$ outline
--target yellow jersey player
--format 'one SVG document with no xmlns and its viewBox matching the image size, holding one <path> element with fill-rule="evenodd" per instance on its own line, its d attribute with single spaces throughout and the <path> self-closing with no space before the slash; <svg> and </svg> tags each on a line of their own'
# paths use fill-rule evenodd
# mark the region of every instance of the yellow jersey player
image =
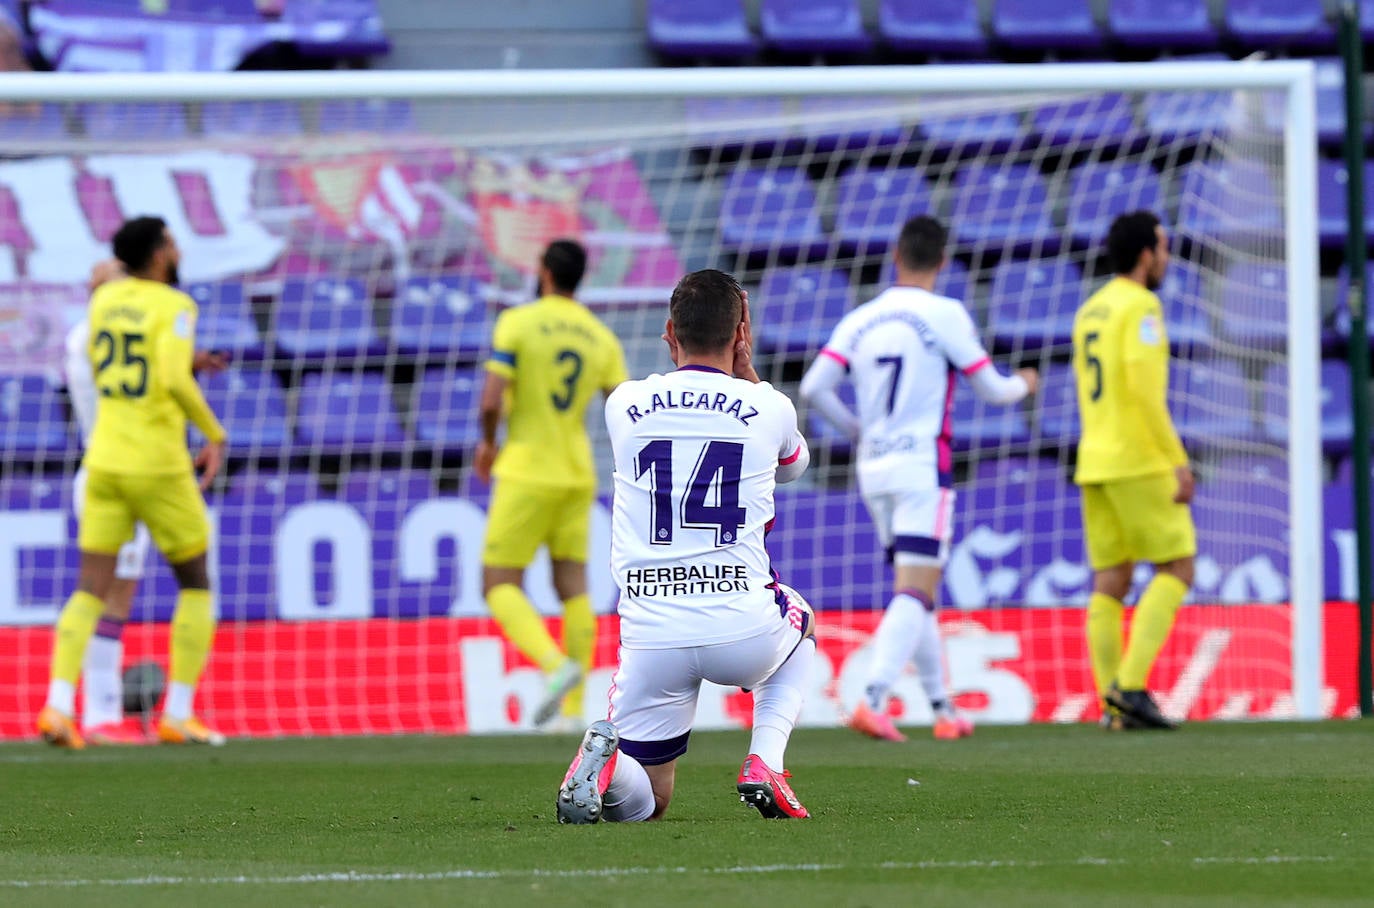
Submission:
<svg viewBox="0 0 1374 908">
<path fill-rule="evenodd" d="M 1165 233 L 1157 217 L 1146 210 L 1116 217 L 1109 230 L 1106 250 L 1116 276 L 1083 304 L 1077 312 L 1073 332 L 1073 362 L 1081 421 L 1075 481 L 1081 488 L 1086 545 L 1094 579 L 1087 615 L 1087 640 L 1095 683 L 1112 727 L 1172 728 L 1176 724 L 1162 714 L 1147 689 L 1149 674 L 1193 579 L 1196 540 L 1189 506 L 1194 490 L 1194 476 L 1167 409 L 1169 343 L 1156 290 L 1161 284 L 1169 258 Z M 1141 561 L 1153 563 L 1156 572 L 1138 601 L 1123 654 L 1123 601 L 1131 588 L 1134 565 Z"/>
<path fill-rule="evenodd" d="M 79 525 L 80 579 L 57 621 L 48 701 L 38 719 L 38 730 L 47 742 L 76 749 L 85 745 L 72 720 L 74 688 L 84 654 L 115 580 L 118 553 L 141 521 L 174 570 L 180 589 L 172 621 L 170 681 L 157 736 L 164 742 L 221 744 L 224 736 L 205 727 L 191 712 L 195 688 L 207 659 L 216 623 L 207 570 L 209 524 L 202 492 L 220 471 L 227 437 L 191 375 L 197 309 L 191 298 L 175 289 L 180 253 L 162 218 L 144 216 L 125 222 L 113 237 L 113 250 L 129 276 L 105 283 L 95 291 L 90 302 L 88 352 L 98 394 L 95 422 L 82 463 L 87 479 Z M 185 442 L 188 417 L 209 440 L 193 462 Z"/>
<path fill-rule="evenodd" d="M 534 724 L 543 726 L 561 710 L 573 725 L 581 724 L 583 680 L 591 665 L 596 633 L 595 618 L 587 591 L 586 573 L 590 512 L 596 489 L 592 452 L 585 424 L 585 412 L 596 391 L 607 394 L 627 378 L 623 352 L 615 334 L 573 297 L 586 269 L 586 251 L 573 240 L 555 240 L 545 250 L 539 267 L 539 300 L 501 313 L 496 323 L 480 405 L 483 438 L 476 451 L 474 469 L 483 482 L 497 481 L 491 498 L 483 556 L 483 587 L 488 607 L 509 641 L 547 675 L 547 694 L 534 715 Z M 540 547 L 546 545 L 551 556 L 553 583 L 563 606 L 562 645 L 557 644 L 522 590 L 523 574 Z M 509 425 L 504 445 L 498 448 L 496 435 L 505 412 Z"/>
</svg>

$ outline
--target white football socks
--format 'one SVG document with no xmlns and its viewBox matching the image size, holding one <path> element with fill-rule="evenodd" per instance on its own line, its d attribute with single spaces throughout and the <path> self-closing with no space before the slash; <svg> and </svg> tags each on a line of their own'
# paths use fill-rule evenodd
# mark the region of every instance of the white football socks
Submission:
<svg viewBox="0 0 1374 908">
<path fill-rule="evenodd" d="M 634 822 L 648 820 L 654 813 L 655 801 L 649 776 L 641 764 L 622 751 L 616 758 L 616 764 L 611 780 L 603 797 L 603 818 L 610 822 Z"/>
<path fill-rule="evenodd" d="M 886 708 L 888 693 L 920 644 L 923 630 L 926 626 L 927 609 L 919 599 L 904 590 L 893 596 L 873 637 L 869 678 L 865 690 L 866 701 L 870 709 L 880 712 Z"/>
<path fill-rule="evenodd" d="M 771 769 L 777 772 L 784 771 L 785 750 L 802 708 L 805 692 L 809 687 L 816 648 L 815 639 L 804 639 L 776 671 L 754 690 L 753 722 L 750 753 L 757 755 Z"/>
<path fill-rule="evenodd" d="M 87 645 L 83 666 L 82 726 L 86 729 L 108 724 L 117 724 L 123 721 L 123 695 L 120 673 L 122 661 L 122 640 L 117 637 L 106 636 L 98 630 Z"/>
<path fill-rule="evenodd" d="M 918 675 L 928 699 L 932 704 L 948 704 L 949 700 L 945 675 L 944 648 L 936 612 L 923 610 L 923 627 L 915 650 L 914 659 Z"/>
</svg>

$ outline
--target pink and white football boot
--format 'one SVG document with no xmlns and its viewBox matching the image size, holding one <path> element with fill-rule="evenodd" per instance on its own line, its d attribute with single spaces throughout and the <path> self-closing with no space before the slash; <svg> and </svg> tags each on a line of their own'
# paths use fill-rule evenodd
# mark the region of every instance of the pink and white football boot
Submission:
<svg viewBox="0 0 1374 908">
<path fill-rule="evenodd" d="M 790 776 L 789 772 L 778 773 L 769 768 L 758 755 L 750 754 L 743 763 L 738 777 L 737 786 L 741 801 L 756 808 L 764 818 L 776 819 L 791 818 L 809 818 L 810 814 L 793 793 L 787 781 Z"/>
<path fill-rule="evenodd" d="M 562 824 L 590 824 L 600 821 L 603 809 L 603 798 L 614 772 L 618 750 L 618 733 L 613 724 L 606 720 L 598 720 L 588 727 L 560 788 L 556 803 L 558 822 Z"/>
</svg>

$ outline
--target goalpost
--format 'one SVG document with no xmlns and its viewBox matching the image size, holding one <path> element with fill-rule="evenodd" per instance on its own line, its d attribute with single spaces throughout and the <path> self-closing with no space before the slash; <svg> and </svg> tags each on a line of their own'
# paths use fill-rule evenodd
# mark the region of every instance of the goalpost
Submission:
<svg viewBox="0 0 1374 908">
<path fill-rule="evenodd" d="M 1324 603 L 1348 597 L 1322 559 L 1341 553 L 1340 528 L 1323 523 L 1323 481 L 1342 451 L 1323 431 L 1322 399 L 1341 386 L 1322 364 L 1313 66 L 1306 62 L 1174 63 L 545 72 L 374 72 L 0 76 L 0 311 L 0 333 L 15 351 L 0 372 L 0 673 L 18 681 L 0 696 L 0 738 L 27 735 L 45 689 L 51 622 L 76 579 L 69 485 L 79 455 L 56 375 L 64 327 L 80 316 L 85 275 L 124 216 L 161 214 L 183 247 L 182 284 L 201 305 L 200 345 L 231 352 L 231 371 L 201 380 L 231 434 L 231 470 L 211 495 L 220 626 L 199 708 L 230 735 L 527 729 L 541 680 L 497 635 L 480 596 L 480 551 L 487 491 L 469 475 L 482 361 L 496 311 L 531 298 L 535 259 L 548 239 L 573 235 L 589 247 L 592 265 L 579 295 L 622 337 L 633 377 L 671 367 L 659 339 L 670 288 L 687 269 L 722 267 L 750 288 L 760 373 L 795 397 L 796 383 L 843 310 L 874 295 L 891 279 L 890 246 L 905 217 L 933 211 L 952 228 L 951 263 L 938 288 L 965 301 L 1000 367 L 1039 366 L 1043 394 L 1021 407 L 997 411 L 955 394 L 956 540 L 943 595 L 952 687 L 970 713 L 987 721 L 1088 720 L 1096 715 L 1081 631 L 1089 581 L 1071 472 L 1075 422 L 1065 326 L 1075 306 L 1106 278 L 1099 250 L 1112 215 L 1141 206 L 1163 214 L 1174 262 L 1161 294 L 1173 349 L 1172 412 L 1198 469 L 1198 582 L 1152 680 L 1166 708 L 1193 718 L 1316 717 L 1347 709 L 1344 691 L 1327 686 Z M 802 722 L 833 725 L 856 697 L 863 648 L 891 584 L 851 478 L 849 443 L 802 410 L 815 466 L 797 488 L 780 489 L 770 551 L 783 575 L 820 609 L 822 667 Z M 606 566 L 608 459 L 598 412 L 590 419 L 603 481 L 588 570 L 603 633 L 586 701 L 600 715 L 615 656 L 614 584 Z M 126 640 L 126 662 L 164 661 L 173 584 L 160 562 L 143 587 Z M 737 725 L 747 714 L 735 693 L 717 689 L 702 700 L 702 727 Z M 913 675 L 897 686 L 905 723 L 929 718 Z M 557 615 L 543 562 L 528 581 L 540 610 Z"/>
</svg>

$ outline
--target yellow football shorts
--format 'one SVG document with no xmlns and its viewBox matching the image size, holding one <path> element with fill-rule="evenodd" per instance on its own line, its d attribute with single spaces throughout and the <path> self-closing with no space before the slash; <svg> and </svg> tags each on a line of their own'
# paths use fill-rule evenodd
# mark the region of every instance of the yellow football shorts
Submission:
<svg viewBox="0 0 1374 908">
<path fill-rule="evenodd" d="M 500 479 L 494 488 L 490 502 L 482 562 L 486 567 L 523 568 L 530 564 L 541 545 L 547 545 L 551 559 L 585 563 L 588 556 L 590 513 L 595 491 L 592 487 L 571 488 L 550 486 Z"/>
<path fill-rule="evenodd" d="M 206 505 L 193 473 L 154 475 L 124 475 L 88 468 L 83 509 L 79 521 L 79 546 L 82 551 L 113 555 L 132 537 L 136 521 L 142 521 L 149 530 L 154 543 L 171 564 L 178 564 L 205 553 L 208 547 L 209 525 Z"/>
<path fill-rule="evenodd" d="M 1196 554 L 1196 533 L 1189 506 L 1172 502 L 1178 487 L 1175 474 L 1166 472 L 1082 486 L 1082 512 L 1088 560 L 1093 569 L 1101 570 L 1128 562 L 1164 563 Z"/>
</svg>

